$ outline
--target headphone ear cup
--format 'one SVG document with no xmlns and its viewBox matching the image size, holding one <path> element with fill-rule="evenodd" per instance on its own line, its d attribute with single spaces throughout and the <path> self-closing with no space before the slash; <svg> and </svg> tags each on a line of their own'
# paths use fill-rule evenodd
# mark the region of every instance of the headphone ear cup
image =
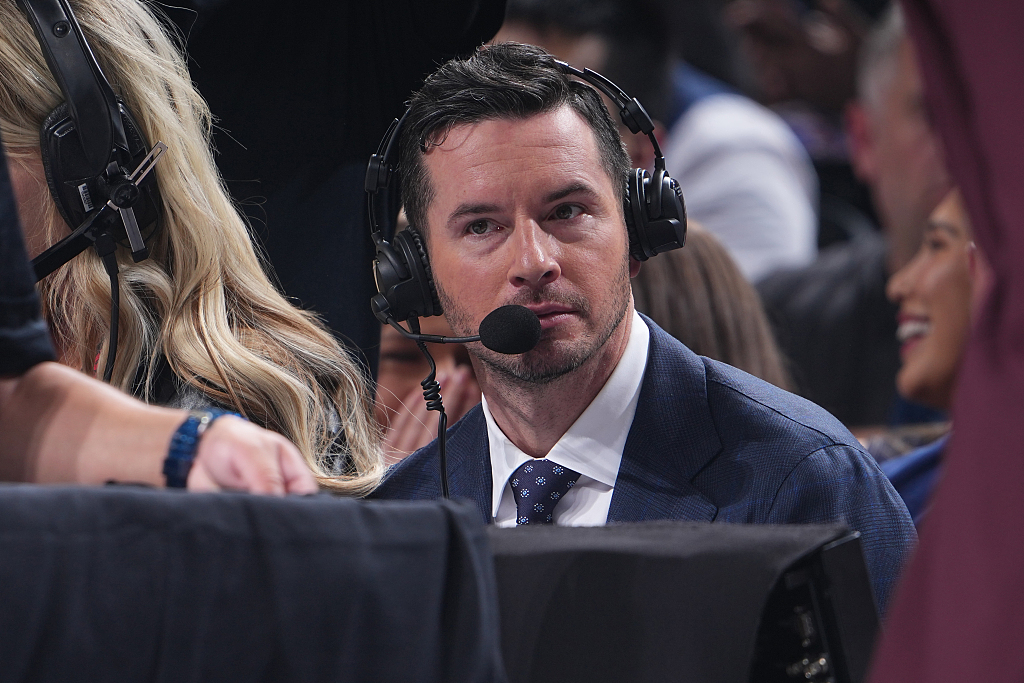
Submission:
<svg viewBox="0 0 1024 683">
<path fill-rule="evenodd" d="M 395 235 L 391 243 L 381 241 L 377 242 L 377 253 L 374 272 L 378 293 L 371 301 L 376 315 L 384 323 L 389 316 L 400 323 L 414 317 L 427 317 L 442 314 L 442 308 L 433 281 L 424 243 L 422 237 L 414 227 L 410 226 Z"/>
<path fill-rule="evenodd" d="M 63 191 L 62 183 L 57 180 L 58 168 L 62 169 L 73 161 L 65 159 L 62 155 L 64 149 L 69 149 L 73 146 L 80 147 L 76 130 L 69 116 L 67 104 L 62 102 L 45 118 L 40 130 L 40 155 L 48 188 L 61 216 L 72 230 L 82 221 L 75 221 L 72 214 L 85 216 L 84 206 L 69 206 Z M 83 202 L 81 196 L 78 201 Z"/>
<path fill-rule="evenodd" d="M 89 213 L 107 201 L 102 178 L 105 168 L 97 169 L 90 166 L 85 157 L 76 126 L 69 114 L 67 103 L 62 103 L 47 116 L 40 129 L 40 153 L 48 188 L 61 216 L 72 230 L 81 224 Z M 123 170 L 130 174 L 149 152 L 139 127 L 124 104 L 119 100 L 118 105 L 128 150 L 111 151 L 110 161 L 116 161 Z M 154 173 L 150 173 L 140 184 L 140 197 L 133 207 L 136 220 L 143 232 L 142 237 L 147 240 L 159 218 L 161 203 Z M 122 226 L 113 233 L 116 239 L 126 238 Z M 117 228 L 121 219 L 112 215 L 108 220 Z"/>
<path fill-rule="evenodd" d="M 646 229 L 651 248 L 654 254 L 684 247 L 687 228 L 687 219 L 685 205 L 680 185 L 665 172 L 651 180 L 652 186 L 657 180 L 658 191 L 657 196 L 658 214 L 651 213 Z"/>
<path fill-rule="evenodd" d="M 644 169 L 633 169 L 628 182 L 626 204 L 624 208 L 630 243 L 630 255 L 640 262 L 660 253 L 682 247 L 685 241 L 686 225 L 686 214 L 681 190 L 677 182 L 662 169 L 657 170 L 653 177 Z"/>
<path fill-rule="evenodd" d="M 409 280 L 409 272 L 403 259 L 396 253 L 391 244 L 381 239 L 375 239 L 375 254 L 373 266 L 373 274 L 377 292 L 371 299 L 371 305 L 375 315 L 383 324 L 387 324 L 389 318 L 400 320 L 406 319 L 397 316 L 402 315 L 400 298 L 396 292 L 396 288 L 400 288 L 403 282 Z"/>
<path fill-rule="evenodd" d="M 426 317 L 442 315 L 443 311 L 434 282 L 424 239 L 417 229 L 411 225 L 399 234 L 407 237 L 414 247 L 418 258 L 412 259 L 416 266 L 411 268 L 413 277 L 422 284 L 422 288 L 424 292 L 424 302 L 429 304 L 422 309 L 421 317 Z"/>
<path fill-rule="evenodd" d="M 624 213 L 629 240 L 629 248 L 630 256 L 638 261 L 644 261 L 654 254 L 649 254 L 649 241 L 646 235 L 647 220 L 646 207 L 646 189 L 647 171 L 640 169 L 633 169 L 628 179 L 624 204 Z"/>
</svg>

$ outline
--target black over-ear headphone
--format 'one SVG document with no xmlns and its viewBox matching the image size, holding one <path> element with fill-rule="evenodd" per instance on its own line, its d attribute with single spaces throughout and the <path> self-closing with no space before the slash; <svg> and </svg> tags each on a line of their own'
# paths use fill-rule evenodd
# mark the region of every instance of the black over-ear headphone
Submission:
<svg viewBox="0 0 1024 683">
<path fill-rule="evenodd" d="M 155 177 L 146 175 L 154 160 L 164 148 L 159 144 L 154 157 L 139 128 L 124 102 L 117 98 L 99 66 L 67 0 L 17 0 L 32 26 L 48 66 L 66 99 L 46 117 L 40 131 L 41 156 L 49 189 L 61 215 L 74 232 L 33 260 L 37 279 L 41 279 L 61 266 L 92 244 L 100 245 L 99 236 L 105 234 L 107 243 L 127 240 L 135 261 L 144 260 L 149 254 L 141 232 L 155 226 L 160 211 L 160 202 Z"/>
<path fill-rule="evenodd" d="M 371 298 L 371 305 L 377 318 L 386 324 L 389 319 L 401 322 L 412 318 L 442 315 L 442 309 L 434 284 L 423 237 L 413 225 L 398 233 L 385 234 L 383 228 L 395 222 L 387 191 L 394 175 L 401 131 L 408 114 L 408 108 L 402 118 L 394 121 L 369 163 L 365 182 L 372 235 L 375 245 L 374 275 L 378 293 Z M 642 169 L 633 169 L 630 173 L 624 204 L 625 220 L 629 236 L 629 254 L 640 262 L 662 252 L 682 247 L 685 241 L 686 225 L 685 205 L 678 182 L 669 176 L 661 150 L 654 133 L 654 122 L 636 98 L 631 98 L 608 78 L 588 69 L 580 70 L 564 62 L 554 60 L 562 70 L 592 85 L 615 103 L 622 121 L 633 134 L 645 134 L 650 138 L 656 154 L 654 174 Z"/>
</svg>

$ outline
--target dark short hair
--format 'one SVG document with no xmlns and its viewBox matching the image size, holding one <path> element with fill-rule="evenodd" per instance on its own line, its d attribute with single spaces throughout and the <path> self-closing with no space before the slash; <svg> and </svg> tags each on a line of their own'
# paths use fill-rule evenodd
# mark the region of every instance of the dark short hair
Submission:
<svg viewBox="0 0 1024 683">
<path fill-rule="evenodd" d="M 559 68 L 551 55 L 539 48 L 513 43 L 504 43 L 481 47 L 468 58 L 451 60 L 426 79 L 422 88 L 412 96 L 400 139 L 401 153 L 402 197 L 409 223 L 423 230 L 428 207 L 435 194 L 422 158 L 428 147 L 440 140 L 455 126 L 500 119 L 524 119 L 568 106 L 585 120 L 594 133 L 603 165 L 622 201 L 631 164 L 616 127 L 612 121 L 602 99 L 591 86 L 573 79 Z"/>
</svg>

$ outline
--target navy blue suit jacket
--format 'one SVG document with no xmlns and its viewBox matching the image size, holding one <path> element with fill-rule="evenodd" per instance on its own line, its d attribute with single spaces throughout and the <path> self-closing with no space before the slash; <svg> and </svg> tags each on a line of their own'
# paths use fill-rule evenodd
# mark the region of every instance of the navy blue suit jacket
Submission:
<svg viewBox="0 0 1024 683">
<path fill-rule="evenodd" d="M 876 465 L 842 424 L 820 407 L 725 364 L 696 355 L 645 317 L 651 333 L 648 361 L 634 420 L 626 441 L 608 515 L 609 523 L 672 519 L 717 522 L 776 524 L 841 522 L 862 533 L 862 542 L 879 609 L 883 612 L 903 564 L 916 539 L 915 528 L 903 502 Z M 475 501 L 485 522 L 492 522 L 492 489 L 488 436 L 482 408 L 478 405 L 449 429 L 447 446 L 450 494 Z M 440 498 L 439 459 L 436 440 L 405 459 L 391 471 L 372 497 L 394 499 Z"/>
</svg>

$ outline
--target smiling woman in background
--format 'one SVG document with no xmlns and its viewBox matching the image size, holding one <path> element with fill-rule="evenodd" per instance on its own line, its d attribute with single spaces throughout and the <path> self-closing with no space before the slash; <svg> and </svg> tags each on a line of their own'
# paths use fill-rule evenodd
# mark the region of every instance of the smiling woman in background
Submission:
<svg viewBox="0 0 1024 683">
<path fill-rule="evenodd" d="M 902 366 L 897 376 L 897 390 L 907 399 L 944 411 L 951 407 L 959 369 L 971 327 L 972 313 L 986 292 L 989 270 L 973 241 L 972 230 L 959 191 L 953 189 L 930 216 L 921 247 L 912 260 L 891 277 L 887 289 L 890 299 L 899 306 L 897 335 L 901 343 Z M 940 468 L 942 455 L 948 440 L 948 434 L 933 442 L 901 457 L 884 462 L 882 468 L 904 500 L 917 523 L 925 511 Z"/>
</svg>

